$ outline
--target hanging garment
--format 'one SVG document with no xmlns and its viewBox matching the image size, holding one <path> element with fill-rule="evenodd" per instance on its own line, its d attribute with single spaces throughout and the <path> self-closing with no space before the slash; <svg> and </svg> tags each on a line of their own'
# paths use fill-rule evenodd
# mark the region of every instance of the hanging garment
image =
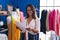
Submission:
<svg viewBox="0 0 60 40">
<path fill-rule="evenodd" d="M 58 33 L 60 37 L 60 12 L 58 12 Z"/>
<path fill-rule="evenodd" d="M 6 34 L 0 34 L 0 40 L 8 40 L 8 38 Z"/>
<path fill-rule="evenodd" d="M 47 14 L 47 10 L 43 10 L 41 14 L 41 21 L 40 25 L 41 23 L 41 29 L 40 27 L 41 30 L 40 31 L 46 34 L 46 20 Z"/>
<path fill-rule="evenodd" d="M 8 30 L 5 31 L 6 28 L 7 30 L 7 15 L 0 15 L 0 33 L 7 34 L 8 32 Z M 2 30 L 2 28 L 3 28 L 3 29 Z M 3 30 L 4 30 L 4 31 L 3 32 Z"/>
<path fill-rule="evenodd" d="M 24 17 L 23 12 L 20 11 L 20 20 L 22 21 Z"/>
<path fill-rule="evenodd" d="M 17 21 L 20 22 L 20 17 L 17 14 L 15 14 L 15 12 L 12 13 L 12 16 L 7 17 L 7 22 L 8 22 L 7 26 L 8 25 L 8 40 L 20 40 L 20 30 L 16 27 L 16 23 Z M 10 18 L 11 18 L 11 19 Z M 9 20 L 10 19 L 10 20 Z M 10 23 L 9 23 L 10 22 Z"/>
<path fill-rule="evenodd" d="M 58 10 L 52 10 L 49 15 L 49 30 L 51 30 L 55 31 L 57 37 L 58 35 L 59 37 L 60 31 L 60 14 Z"/>
<path fill-rule="evenodd" d="M 58 22 L 58 18 L 59 14 L 58 10 L 53 10 L 54 15 L 53 18 L 53 24 L 54 30 L 57 36 L 59 35 L 59 31 Z"/>
<path fill-rule="evenodd" d="M 46 31 L 49 31 L 49 12 L 51 11 L 49 11 L 46 18 Z"/>
<path fill-rule="evenodd" d="M 49 30 L 50 34 L 50 40 L 56 40 L 56 33 L 55 32 L 51 30 L 50 32 Z"/>
<path fill-rule="evenodd" d="M 53 30 L 53 14 L 50 10 L 49 15 L 49 30 Z"/>
</svg>

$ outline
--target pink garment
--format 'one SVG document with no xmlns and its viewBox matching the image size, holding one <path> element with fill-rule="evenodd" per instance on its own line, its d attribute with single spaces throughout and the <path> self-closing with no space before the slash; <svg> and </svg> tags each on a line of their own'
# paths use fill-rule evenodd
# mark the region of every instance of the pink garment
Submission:
<svg viewBox="0 0 60 40">
<path fill-rule="evenodd" d="M 20 11 L 20 20 L 23 20 L 24 17 L 23 12 Z"/>
<path fill-rule="evenodd" d="M 54 13 L 53 18 L 53 22 L 54 30 L 57 36 L 59 35 L 59 31 L 58 22 L 58 14 L 59 14 L 58 10 L 54 10 L 53 13 Z"/>
<path fill-rule="evenodd" d="M 59 29 L 58 27 L 59 32 L 58 30 L 59 34 L 60 37 L 60 12 L 58 15 L 58 25 Z"/>
<path fill-rule="evenodd" d="M 56 10 L 54 15 L 53 22 L 54 30 L 57 36 L 60 36 L 60 12 L 57 10 Z"/>
<path fill-rule="evenodd" d="M 49 16 L 49 30 L 53 30 L 53 12 L 50 11 Z"/>
<path fill-rule="evenodd" d="M 50 10 L 49 17 L 49 30 L 51 30 L 55 31 L 57 37 L 58 36 L 60 35 L 60 14 L 58 10 L 52 10 L 51 12 Z"/>
</svg>

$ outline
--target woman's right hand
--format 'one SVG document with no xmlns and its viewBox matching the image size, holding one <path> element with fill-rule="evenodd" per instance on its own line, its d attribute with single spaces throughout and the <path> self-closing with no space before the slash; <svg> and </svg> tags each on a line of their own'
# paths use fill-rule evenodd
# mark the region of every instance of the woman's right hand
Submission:
<svg viewBox="0 0 60 40">
<path fill-rule="evenodd" d="M 26 28 L 26 30 L 31 31 L 33 29 L 29 28 Z"/>
<path fill-rule="evenodd" d="M 35 29 L 33 29 L 31 30 L 35 33 L 37 33 L 39 32 Z"/>
</svg>

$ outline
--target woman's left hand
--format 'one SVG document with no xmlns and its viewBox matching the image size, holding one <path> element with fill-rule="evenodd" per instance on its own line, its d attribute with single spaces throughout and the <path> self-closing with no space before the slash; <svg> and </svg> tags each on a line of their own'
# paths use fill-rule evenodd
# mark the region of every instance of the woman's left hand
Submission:
<svg viewBox="0 0 60 40">
<path fill-rule="evenodd" d="M 35 29 L 33 29 L 31 30 L 35 33 L 37 33 L 39 32 Z"/>
<path fill-rule="evenodd" d="M 33 30 L 30 28 L 29 28 L 25 28 L 29 31 Z"/>
</svg>

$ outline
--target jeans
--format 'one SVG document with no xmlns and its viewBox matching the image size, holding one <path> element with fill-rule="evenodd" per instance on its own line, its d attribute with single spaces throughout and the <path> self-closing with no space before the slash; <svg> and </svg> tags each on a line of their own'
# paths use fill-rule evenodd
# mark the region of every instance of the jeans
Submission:
<svg viewBox="0 0 60 40">
<path fill-rule="evenodd" d="M 20 40 L 24 40 L 25 33 L 21 33 L 21 35 Z"/>
<path fill-rule="evenodd" d="M 28 40 L 39 40 L 39 34 L 33 35 L 29 33 L 28 34 Z"/>
</svg>

